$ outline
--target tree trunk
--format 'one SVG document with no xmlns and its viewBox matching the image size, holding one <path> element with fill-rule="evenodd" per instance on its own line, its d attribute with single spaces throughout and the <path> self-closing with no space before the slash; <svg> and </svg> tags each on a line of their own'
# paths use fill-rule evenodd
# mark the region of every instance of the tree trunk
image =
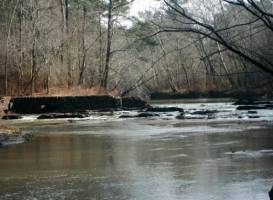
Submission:
<svg viewBox="0 0 273 200">
<path fill-rule="evenodd" d="M 15 7 L 14 7 L 12 15 L 8 26 L 8 30 L 6 42 L 5 54 L 4 71 L 5 80 L 4 93 L 6 97 L 8 94 L 8 67 L 9 51 L 9 43 L 11 32 L 11 27 L 13 23 L 15 16 L 16 11 L 19 1 L 20 0 L 17 0 Z"/>
<path fill-rule="evenodd" d="M 102 27 L 101 15 L 99 12 L 99 80 L 101 81 L 103 78 L 103 40 L 102 36 L 103 38 Z"/>
<path fill-rule="evenodd" d="M 103 78 L 100 85 L 102 88 L 106 90 L 108 85 L 109 67 L 110 67 L 111 55 L 112 36 L 112 29 L 113 23 L 112 18 L 113 0 L 109 0 L 108 11 L 108 17 L 107 34 L 107 47 L 106 52 L 105 65 L 103 74 Z"/>
<path fill-rule="evenodd" d="M 23 74 L 23 67 L 24 59 L 23 42 L 23 3 L 24 2 L 20 1 L 20 5 L 19 22 L 19 37 L 20 53 L 20 62 L 17 70 L 18 76 L 18 95 L 21 95 L 22 84 Z"/>
<path fill-rule="evenodd" d="M 63 64 L 65 60 L 66 61 L 67 75 L 67 85 L 69 89 L 73 84 L 72 75 L 71 59 L 70 57 L 69 38 L 69 29 L 68 25 L 69 15 L 68 5 L 69 7 L 68 0 L 60 0 L 62 17 L 63 26 L 62 31 L 63 36 L 62 41 L 62 49 L 63 51 L 61 57 L 61 58 Z"/>
<path fill-rule="evenodd" d="M 83 85 L 83 77 L 86 65 L 86 57 L 85 40 L 85 32 L 86 16 L 86 8 L 87 7 L 83 6 L 83 18 L 82 27 L 82 31 L 81 36 L 82 34 L 81 40 L 82 46 L 81 44 L 82 58 L 82 62 L 81 60 L 79 68 L 80 68 L 79 80 L 78 84 L 81 85 Z"/>
<path fill-rule="evenodd" d="M 36 71 L 37 66 L 36 49 L 37 30 L 36 24 L 38 17 L 38 4 L 37 0 L 33 0 L 33 6 L 32 23 L 32 40 L 31 57 L 31 94 L 32 96 L 35 91 L 35 87 Z"/>
</svg>

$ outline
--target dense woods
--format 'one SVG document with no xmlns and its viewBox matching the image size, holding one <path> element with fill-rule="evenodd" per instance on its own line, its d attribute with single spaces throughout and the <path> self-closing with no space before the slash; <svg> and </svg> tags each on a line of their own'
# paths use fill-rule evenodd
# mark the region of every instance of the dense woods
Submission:
<svg viewBox="0 0 273 200">
<path fill-rule="evenodd" d="M 15 95 L 54 94 L 69 91 L 102 91 L 122 95 L 130 94 L 143 96 L 157 91 L 178 92 L 201 91 L 245 91 L 249 89 L 263 90 L 268 91 L 272 90 L 273 62 L 273 0 L 267 0 L 162 0 L 162 8 L 154 12 L 148 11 L 141 13 L 139 18 L 130 16 L 130 7 L 134 1 L 126 0 L 51 0 L 47 1 L 37 0 L 2 0 L 0 4 L 0 85 L 0 95 Z"/>
</svg>

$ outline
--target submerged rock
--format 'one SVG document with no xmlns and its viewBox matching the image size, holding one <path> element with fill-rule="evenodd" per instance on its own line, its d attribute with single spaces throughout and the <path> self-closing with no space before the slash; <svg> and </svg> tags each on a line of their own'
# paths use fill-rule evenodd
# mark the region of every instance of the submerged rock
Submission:
<svg viewBox="0 0 273 200">
<path fill-rule="evenodd" d="M 183 120 L 185 119 L 185 114 L 184 113 L 180 113 L 176 118 L 176 119 Z"/>
<path fill-rule="evenodd" d="M 119 117 L 120 119 L 133 118 L 142 118 L 155 117 L 159 117 L 160 115 L 154 113 L 144 112 L 142 113 L 140 113 L 136 115 L 122 115 Z"/>
<path fill-rule="evenodd" d="M 78 113 L 63 113 L 57 114 L 59 113 L 54 113 L 52 114 L 47 114 L 41 115 L 36 119 L 62 119 L 77 118 L 84 118 L 88 116 L 89 115 Z"/>
<path fill-rule="evenodd" d="M 153 117 L 157 117 L 161 116 L 158 114 L 146 112 L 142 113 L 141 113 L 135 116 L 138 118 L 143 118 Z"/>
<path fill-rule="evenodd" d="M 137 116 L 129 115 L 123 115 L 119 116 L 120 119 L 124 119 L 135 118 Z"/>
<path fill-rule="evenodd" d="M 241 99 L 243 100 L 238 100 L 238 101 L 234 103 L 234 105 L 238 105 L 237 110 L 254 110 L 269 109 L 273 109 L 273 102 L 271 101 L 262 101 L 254 99 Z"/>
<path fill-rule="evenodd" d="M 264 106 L 268 109 L 273 109 L 273 104 L 267 104 Z"/>
<path fill-rule="evenodd" d="M 104 108 L 106 109 L 101 109 L 96 112 L 100 112 L 104 113 L 102 112 L 109 113 L 111 112 L 112 114 L 114 111 L 118 111 L 118 109 L 108 108 Z"/>
<path fill-rule="evenodd" d="M 256 115 L 252 116 L 248 116 L 249 119 L 257 119 L 261 117 L 257 115 Z"/>
<path fill-rule="evenodd" d="M 190 114 L 195 115 L 209 115 L 214 114 L 218 112 L 217 110 L 204 110 L 200 111 L 196 111 Z"/>
<path fill-rule="evenodd" d="M 257 105 L 268 104 L 272 104 L 273 102 L 271 101 L 263 101 L 252 98 L 248 98 L 250 99 L 240 99 L 233 104 L 234 105 Z"/>
<path fill-rule="evenodd" d="M 25 142 L 31 142 L 33 137 L 33 135 L 31 134 L 25 134 L 21 137 L 23 137 Z"/>
<path fill-rule="evenodd" d="M 198 117 L 194 116 L 185 116 L 185 119 L 188 120 L 202 120 L 207 118 L 204 116 L 196 116 Z"/>
<path fill-rule="evenodd" d="M 241 99 L 237 100 L 234 104 L 233 102 L 233 105 L 255 105 L 255 103 L 257 100 L 256 99 L 248 98 L 246 99 Z"/>
<path fill-rule="evenodd" d="M 0 127 L 0 147 L 2 147 L 11 145 L 20 144 L 26 142 L 30 142 L 32 138 L 32 135 L 30 134 L 22 134 L 20 130 L 18 129 L 13 129 L 4 127 Z"/>
<path fill-rule="evenodd" d="M 212 120 L 212 119 L 216 119 L 216 118 L 215 114 L 209 114 L 207 119 Z"/>
<path fill-rule="evenodd" d="M 150 107 L 148 108 L 144 111 L 151 112 L 184 112 L 184 109 L 176 107 Z"/>
<path fill-rule="evenodd" d="M 248 111 L 248 114 L 257 114 L 259 112 L 255 111 Z"/>
<path fill-rule="evenodd" d="M 265 106 L 259 105 L 256 106 L 256 105 L 251 106 L 249 105 L 245 106 L 239 106 L 238 105 L 237 110 L 256 110 L 267 109 Z"/>
</svg>

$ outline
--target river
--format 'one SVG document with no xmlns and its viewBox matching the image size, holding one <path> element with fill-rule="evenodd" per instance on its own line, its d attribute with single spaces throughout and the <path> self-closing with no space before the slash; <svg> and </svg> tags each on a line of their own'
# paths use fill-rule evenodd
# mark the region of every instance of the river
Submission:
<svg viewBox="0 0 273 200">
<path fill-rule="evenodd" d="M 248 118 L 246 112 L 238 113 L 230 102 L 188 102 L 170 103 L 162 102 L 158 105 L 171 106 L 179 106 L 188 110 L 188 116 L 191 109 L 221 109 L 214 119 L 199 119 L 178 120 L 169 115 L 154 119 L 119 119 L 115 116 L 99 116 L 71 121 L 65 120 L 36 120 L 30 115 L 21 120 L 6 122 L 0 122 L 21 128 L 25 133 L 34 133 L 33 142 L 7 147 L 0 149 L 0 200 L 47 200 L 52 199 L 60 200 L 64 199 L 95 200 L 105 199 L 121 200 L 125 199 L 146 200 L 240 200 L 268 200 L 268 192 L 273 183 L 273 110 L 258 111 L 259 119 Z"/>
</svg>

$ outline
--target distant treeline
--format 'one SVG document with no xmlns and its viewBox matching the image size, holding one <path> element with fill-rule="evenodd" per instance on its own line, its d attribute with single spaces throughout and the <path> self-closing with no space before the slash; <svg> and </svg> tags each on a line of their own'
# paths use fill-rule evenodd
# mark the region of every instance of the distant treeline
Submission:
<svg viewBox="0 0 273 200">
<path fill-rule="evenodd" d="M 175 93 L 201 94 L 213 91 L 212 95 L 225 91 L 249 91 L 255 89 L 272 90 L 273 64 L 273 4 L 271 0 L 258 1 L 222 0 L 190 1 L 162 0 L 162 8 L 154 12 L 147 11 L 141 14 L 140 18 L 129 17 L 128 12 L 133 1 L 127 0 L 62 0 L 54 1 L 32 0 L 3 0 L 0 4 L 0 95 L 24 95 L 65 93 L 71 91 L 89 94 L 90 90 L 96 93 L 113 93 L 119 95 L 132 95 L 145 96 L 160 90 Z"/>
</svg>

